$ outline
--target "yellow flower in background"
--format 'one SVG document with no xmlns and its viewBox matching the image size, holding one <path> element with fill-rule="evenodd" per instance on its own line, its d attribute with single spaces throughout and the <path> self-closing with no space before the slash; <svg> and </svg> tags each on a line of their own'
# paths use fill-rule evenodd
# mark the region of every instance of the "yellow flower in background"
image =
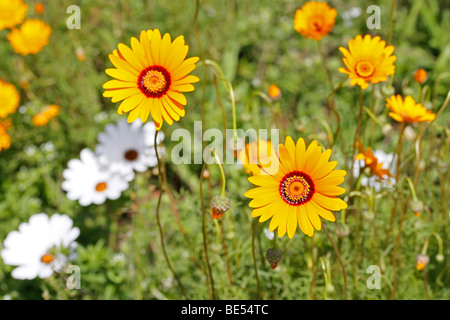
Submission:
<svg viewBox="0 0 450 320">
<path fill-rule="evenodd" d="M 0 80 L 0 119 L 5 118 L 10 114 L 15 113 L 19 105 L 20 97 L 19 93 L 14 85 L 4 82 Z"/>
<path fill-rule="evenodd" d="M 386 179 L 391 175 L 389 171 L 389 169 L 386 169 L 382 168 L 383 164 L 384 163 L 379 162 L 377 158 L 375 157 L 371 148 L 367 146 L 367 149 L 365 149 L 359 144 L 358 148 L 360 152 L 355 156 L 355 160 L 363 160 L 365 164 L 365 168 L 366 167 L 370 168 L 371 172 L 375 175 L 381 179 Z"/>
<path fill-rule="evenodd" d="M 297 10 L 294 19 L 294 29 L 299 33 L 307 38 L 311 38 L 316 40 L 320 40 L 330 32 L 334 26 L 337 13 L 335 9 L 330 8 L 328 4 L 324 2 L 319 2 L 311 1 L 303 5 L 302 8 Z"/>
<path fill-rule="evenodd" d="M 193 57 L 186 59 L 189 47 L 185 45 L 184 36 L 179 36 L 171 42 L 171 36 L 167 33 L 162 37 L 159 29 L 140 32 L 140 39 L 131 38 L 131 48 L 121 43 L 117 47 L 109 57 L 116 69 L 112 68 L 105 70 L 107 74 L 116 79 L 106 82 L 102 88 L 107 89 L 102 96 L 111 98 L 113 103 L 122 101 L 118 109 L 118 114 L 129 113 L 127 121 L 131 123 L 139 118 L 145 123 L 150 114 L 158 131 L 165 120 L 170 125 L 185 115 L 184 106 L 188 103 L 183 92 L 189 92 L 195 89 L 192 83 L 198 82 L 200 78 L 188 74 L 195 69 L 199 57 Z"/>
<path fill-rule="evenodd" d="M 55 105 L 49 105 L 40 112 L 34 115 L 32 119 L 32 123 L 37 127 L 41 126 L 45 126 L 48 122 L 59 114 L 59 106 Z"/>
<path fill-rule="evenodd" d="M 252 172 L 249 168 L 249 164 L 258 164 L 264 167 L 268 165 L 276 159 L 276 154 L 275 149 L 272 144 L 268 141 L 264 140 L 260 140 L 252 142 L 245 145 L 245 147 L 240 150 L 237 157 L 239 161 L 243 164 L 244 168 L 246 168 L 246 172 L 250 174 Z"/>
<path fill-rule="evenodd" d="M 22 23 L 25 18 L 26 13 L 28 6 L 21 0 L 0 0 L 0 30 L 7 28 L 12 28 L 21 23 Z"/>
<path fill-rule="evenodd" d="M 0 151 L 8 149 L 10 146 L 10 137 L 6 130 L 10 128 L 11 127 L 11 123 L 10 120 L 6 120 L 8 121 L 0 121 Z"/>
<path fill-rule="evenodd" d="M 52 30 L 46 23 L 38 19 L 30 19 L 25 21 L 23 25 L 18 29 L 13 29 L 7 37 L 11 44 L 15 52 L 23 55 L 34 54 L 39 52 L 48 44 L 50 35 Z"/>
<path fill-rule="evenodd" d="M 358 85 L 363 89 L 368 88 L 370 82 L 373 84 L 380 82 L 386 81 L 387 77 L 395 73 L 395 68 L 394 63 L 397 57 L 392 55 L 394 48 L 393 46 L 386 46 L 385 41 L 382 41 L 379 36 L 373 38 L 369 35 L 365 35 L 363 39 L 361 35 L 359 35 L 354 39 L 350 39 L 348 43 L 348 49 L 341 47 L 339 49 L 344 55 L 343 61 L 347 69 L 343 68 L 339 68 L 339 71 L 348 75 L 351 80 L 350 85 Z"/>
<path fill-rule="evenodd" d="M 271 84 L 268 89 L 268 93 L 269 97 L 273 100 L 278 100 L 281 96 L 281 90 L 275 84 Z"/>
<path fill-rule="evenodd" d="M 415 100 L 410 96 L 406 96 L 404 100 L 400 95 L 394 95 L 389 98 L 386 98 L 386 107 L 391 111 L 389 114 L 390 117 L 399 122 L 411 123 L 432 121 L 437 117 L 434 113 L 426 109 L 422 104 L 418 103 L 416 104 Z"/>
<path fill-rule="evenodd" d="M 287 137 L 285 143 L 278 146 L 275 163 L 270 166 L 263 167 L 255 164 L 250 164 L 249 168 L 255 176 L 249 177 L 249 181 L 258 187 L 245 192 L 245 196 L 253 199 L 248 205 L 253 208 L 252 217 L 260 217 L 258 221 L 263 222 L 271 219 L 269 230 L 272 231 L 277 228 L 280 237 L 287 233 L 289 238 L 293 238 L 298 225 L 303 232 L 312 238 L 315 229 L 321 230 L 321 217 L 329 221 L 335 221 L 335 217 L 331 211 L 337 211 L 347 208 L 347 204 L 337 196 L 344 193 L 346 189 L 337 186 L 343 182 L 347 171 L 334 169 L 338 163 L 335 161 L 328 162 L 331 155 L 331 149 L 323 151 L 315 140 L 306 148 L 304 140 L 299 138 L 296 145 L 291 137 Z"/>
</svg>

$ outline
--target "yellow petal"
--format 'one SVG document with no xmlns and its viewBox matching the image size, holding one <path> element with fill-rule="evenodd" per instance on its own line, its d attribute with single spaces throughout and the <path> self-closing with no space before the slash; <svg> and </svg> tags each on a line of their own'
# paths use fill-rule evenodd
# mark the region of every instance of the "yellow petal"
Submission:
<svg viewBox="0 0 450 320">
<path fill-rule="evenodd" d="M 288 213 L 287 226 L 287 230 L 288 236 L 291 240 L 294 235 L 296 231 L 297 227 L 297 212 L 298 208 L 294 206 L 291 206 L 289 211 Z"/>
<path fill-rule="evenodd" d="M 348 207 L 347 203 L 345 203 L 342 199 L 335 197 L 329 197 L 319 193 L 315 193 L 312 199 L 312 200 L 322 207 L 328 210 L 335 211 L 339 211 Z"/>
</svg>

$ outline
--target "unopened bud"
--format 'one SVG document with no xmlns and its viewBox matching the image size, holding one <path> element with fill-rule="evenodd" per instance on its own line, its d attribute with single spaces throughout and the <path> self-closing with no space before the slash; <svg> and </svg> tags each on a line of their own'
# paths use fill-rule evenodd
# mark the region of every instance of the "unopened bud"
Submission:
<svg viewBox="0 0 450 320">
<path fill-rule="evenodd" d="M 419 271 L 424 269 L 429 262 L 429 257 L 427 255 L 419 254 L 418 254 L 416 258 L 416 267 Z"/>
<path fill-rule="evenodd" d="M 213 219 L 219 219 L 225 212 L 229 210 L 230 206 L 230 200 L 228 197 L 220 195 L 215 195 L 212 199 L 210 206 Z"/>
<path fill-rule="evenodd" d="M 269 248 L 266 252 L 266 260 L 269 262 L 272 269 L 275 269 L 282 260 L 284 255 L 282 250 L 278 248 Z"/>
<path fill-rule="evenodd" d="M 426 81 L 427 77 L 427 72 L 423 69 L 418 69 L 414 74 L 414 80 L 419 83 L 424 83 Z"/>
<path fill-rule="evenodd" d="M 414 200 L 410 202 L 410 207 L 413 212 L 418 217 L 423 210 L 423 205 L 422 201 L 418 200 Z"/>
<path fill-rule="evenodd" d="M 440 254 L 436 255 L 436 260 L 439 262 L 443 262 L 444 260 L 444 255 L 443 254 Z"/>
</svg>

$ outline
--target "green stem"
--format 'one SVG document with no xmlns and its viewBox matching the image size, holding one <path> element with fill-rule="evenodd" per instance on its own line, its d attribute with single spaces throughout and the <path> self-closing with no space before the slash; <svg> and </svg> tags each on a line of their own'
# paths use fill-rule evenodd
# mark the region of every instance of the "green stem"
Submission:
<svg viewBox="0 0 450 320">
<path fill-rule="evenodd" d="M 336 246 L 327 229 L 323 223 L 322 222 L 322 227 L 324 230 L 334 249 L 340 264 L 342 271 L 344 279 L 345 301 L 346 299 L 347 301 L 347 281 L 346 270 L 340 254 L 339 251 Z"/>
<path fill-rule="evenodd" d="M 187 296 L 183 286 L 172 266 L 165 247 L 164 236 L 163 230 L 160 219 L 160 209 L 164 187 L 164 185 L 162 181 L 163 179 L 161 171 L 161 161 L 159 157 L 158 150 L 157 136 L 159 131 L 156 131 L 154 144 L 155 152 L 158 164 L 158 170 L 160 190 L 158 201 L 156 209 L 156 214 L 157 222 L 159 230 L 161 244 L 164 256 L 169 268 L 177 282 L 186 300 L 190 300 Z"/>
<path fill-rule="evenodd" d="M 257 283 L 257 288 L 258 300 L 260 300 L 262 299 L 261 295 L 260 284 L 258 273 L 258 270 L 256 261 L 255 244 L 255 240 L 256 230 L 258 225 L 258 221 L 256 219 L 253 224 L 252 241 L 252 255 L 254 268 L 255 272 L 255 276 Z"/>
<path fill-rule="evenodd" d="M 214 301 L 216 299 L 215 294 L 214 284 L 214 280 L 212 274 L 212 272 L 209 260 L 207 241 L 206 228 L 206 215 L 204 202 L 203 195 L 203 178 L 204 180 L 203 174 L 206 167 L 206 163 L 204 161 L 202 168 L 200 176 L 200 195 L 202 215 L 202 225 L 203 243 L 203 247 L 205 256 L 205 260 L 207 265 L 208 273 L 206 277 L 207 282 L 208 284 L 208 278 L 209 276 L 211 287 L 211 297 Z"/>
<path fill-rule="evenodd" d="M 396 2 L 395 0 L 391 0 L 391 5 L 389 21 L 389 34 L 388 38 L 387 45 L 390 45 L 392 40 L 393 34 L 394 16 L 395 6 Z"/>
</svg>

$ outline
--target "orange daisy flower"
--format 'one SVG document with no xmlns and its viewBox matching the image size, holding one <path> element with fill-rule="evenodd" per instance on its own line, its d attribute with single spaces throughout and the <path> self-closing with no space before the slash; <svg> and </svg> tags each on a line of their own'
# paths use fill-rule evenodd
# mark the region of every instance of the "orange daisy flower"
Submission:
<svg viewBox="0 0 450 320">
<path fill-rule="evenodd" d="M 390 117 L 399 122 L 413 123 L 420 122 L 425 122 L 432 121 L 436 118 L 436 114 L 426 109 L 422 104 L 418 103 L 416 104 L 414 99 L 410 96 L 406 96 L 404 100 L 402 99 L 401 95 L 394 95 L 386 99 L 386 107 L 391 111 L 389 114 Z"/>
<path fill-rule="evenodd" d="M 381 179 L 385 179 L 391 176 L 389 169 L 386 169 L 382 168 L 383 164 L 384 163 L 379 162 L 377 158 L 375 157 L 371 148 L 369 147 L 368 146 L 366 151 L 361 145 L 358 146 L 360 151 L 361 152 L 356 155 L 355 160 L 363 160 L 365 164 L 365 168 L 366 167 L 370 168 L 371 172 L 379 178 Z"/>
<path fill-rule="evenodd" d="M 358 85 L 363 89 L 368 88 L 370 82 L 373 84 L 380 82 L 386 81 L 387 77 L 395 73 L 395 68 L 394 64 L 396 57 L 392 55 L 394 48 L 393 46 L 386 46 L 385 41 L 382 41 L 379 36 L 373 38 L 369 35 L 365 35 L 363 39 L 361 35 L 359 35 L 354 39 L 350 39 L 348 43 L 348 49 L 341 47 L 339 49 L 344 55 L 343 61 L 347 68 L 339 68 L 339 71 L 348 75 L 351 80 L 350 85 Z"/>
<path fill-rule="evenodd" d="M 294 19 L 294 29 L 299 33 L 307 38 L 311 38 L 316 40 L 320 40 L 330 32 L 334 26 L 337 13 L 335 9 L 330 8 L 328 4 L 324 2 L 319 2 L 311 1 L 303 5 L 302 8 L 297 10 Z"/>
</svg>

